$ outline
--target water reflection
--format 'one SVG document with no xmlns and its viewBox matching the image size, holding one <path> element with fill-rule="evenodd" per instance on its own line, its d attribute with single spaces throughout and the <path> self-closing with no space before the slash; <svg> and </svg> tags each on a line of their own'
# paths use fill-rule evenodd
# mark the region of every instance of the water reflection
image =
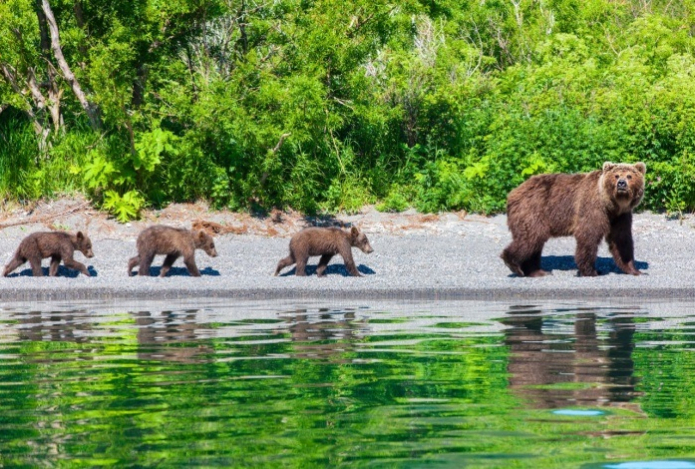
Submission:
<svg viewBox="0 0 695 469">
<path fill-rule="evenodd" d="M 197 316 L 199 311 L 194 309 L 179 311 L 167 311 L 157 312 L 140 311 L 133 313 L 137 327 L 138 358 L 146 360 L 163 360 L 181 363 L 196 363 L 208 361 L 213 350 L 207 342 L 197 341 L 203 329 L 210 329 L 207 325 L 198 324 Z"/>
<path fill-rule="evenodd" d="M 596 311 L 580 311 L 564 319 L 550 316 L 539 310 L 521 310 L 514 308 L 500 321 L 509 327 L 504 330 L 504 342 L 510 349 L 508 369 L 510 376 L 510 387 L 516 395 L 523 397 L 535 408 L 558 408 L 570 406 L 591 407 L 609 405 L 626 407 L 636 396 L 633 358 L 635 326 L 633 313 L 627 312 L 600 317 L 601 334 L 597 332 L 598 318 Z"/>
<path fill-rule="evenodd" d="M 327 308 L 319 308 L 315 314 L 306 309 L 301 309 L 281 314 L 284 320 L 283 329 L 286 328 L 294 345 L 294 357 L 303 358 L 325 359 L 335 363 L 346 363 L 350 360 L 345 360 L 345 352 L 353 350 L 355 341 L 359 339 L 359 334 L 366 326 L 365 321 L 356 321 L 355 311 L 333 311 Z"/>
<path fill-rule="evenodd" d="M 35 305 L 0 311 L 0 467 L 37 467 L 49 460 L 56 466 L 320 467 L 347 466 L 412 467 L 428 464 L 446 467 L 578 467 L 593 464 L 686 460 L 695 452 L 695 357 L 690 304 L 676 314 L 671 310 L 610 309 L 584 305 L 511 308 L 508 304 L 484 303 L 420 304 L 415 307 L 392 304 L 356 308 L 310 304 L 220 304 L 72 306 L 44 311 Z"/>
<path fill-rule="evenodd" d="M 19 340 L 26 341 L 44 341 L 82 343 L 88 342 L 92 326 L 90 322 L 85 320 L 88 316 L 87 310 L 54 311 L 43 311 L 33 310 L 16 316 L 18 324 L 17 328 Z"/>
</svg>

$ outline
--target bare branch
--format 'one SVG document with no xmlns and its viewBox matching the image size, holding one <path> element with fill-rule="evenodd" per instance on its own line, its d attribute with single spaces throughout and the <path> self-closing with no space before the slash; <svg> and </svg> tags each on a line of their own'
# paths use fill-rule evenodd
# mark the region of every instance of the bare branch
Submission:
<svg viewBox="0 0 695 469">
<path fill-rule="evenodd" d="M 49 133 L 49 129 L 46 129 L 39 121 L 31 105 L 27 102 L 25 97 L 26 108 L 23 110 L 31 122 L 34 128 L 36 134 L 39 138 L 39 146 L 42 152 L 45 148 L 46 139 Z M 8 64 L 0 62 L 0 73 L 18 96 L 24 97 L 27 92 L 20 87 L 16 77 L 14 69 Z"/>
<path fill-rule="evenodd" d="M 63 54 L 60 42 L 59 31 L 57 23 L 48 0 L 41 0 L 42 9 L 45 14 L 51 38 L 51 44 L 54 56 L 61 70 L 64 77 L 71 87 L 76 97 L 87 114 L 93 129 L 99 129 L 101 125 L 96 106 L 87 99 L 87 97 L 72 71 Z"/>
<path fill-rule="evenodd" d="M 272 153 L 277 153 L 284 142 L 286 138 L 287 138 L 291 136 L 291 133 L 284 133 L 286 134 L 282 134 L 276 146 L 272 149 Z"/>
</svg>

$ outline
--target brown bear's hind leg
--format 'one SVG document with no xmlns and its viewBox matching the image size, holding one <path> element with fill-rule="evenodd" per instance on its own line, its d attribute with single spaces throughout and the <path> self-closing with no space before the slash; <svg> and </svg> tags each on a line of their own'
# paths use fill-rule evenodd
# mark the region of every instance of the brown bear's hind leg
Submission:
<svg viewBox="0 0 695 469">
<path fill-rule="evenodd" d="M 577 245 L 575 253 L 575 261 L 578 267 L 580 276 L 591 277 L 598 276 L 598 273 L 595 268 L 600 240 L 601 238 L 597 241 L 589 238 L 577 237 Z"/>
<path fill-rule="evenodd" d="M 140 258 L 139 256 L 135 256 L 131 258 L 130 259 L 128 263 L 128 276 L 131 276 L 133 268 L 140 263 Z"/>
<path fill-rule="evenodd" d="M 294 264 L 295 262 L 294 258 L 290 253 L 290 255 L 280 260 L 278 264 L 274 276 L 278 276 L 282 269 L 289 266 Z"/>
<path fill-rule="evenodd" d="M 161 268 L 160 273 L 160 277 L 165 277 L 168 272 L 173 264 L 179 256 L 177 255 L 179 254 L 168 254 L 165 259 Z"/>
<path fill-rule="evenodd" d="M 305 271 L 308 258 L 307 256 L 297 256 L 296 259 L 296 266 L 295 275 L 298 276 L 306 276 L 306 271 Z"/>
<path fill-rule="evenodd" d="M 541 269 L 541 252 L 540 250 L 533 253 L 529 259 L 522 263 L 521 267 L 526 276 L 531 277 L 542 277 L 550 274 L 548 272 Z"/>
<path fill-rule="evenodd" d="M 3 275 L 6 277 L 13 271 L 20 266 L 26 262 L 26 259 L 18 256 L 15 256 L 5 267 Z"/>
<path fill-rule="evenodd" d="M 41 266 L 41 258 L 39 257 L 33 257 L 35 258 L 30 258 L 28 259 L 31 267 L 33 276 L 35 277 L 39 277 L 43 276 L 43 272 Z"/>
<path fill-rule="evenodd" d="M 49 276 L 56 276 L 57 274 L 59 265 L 61 258 L 59 255 L 53 255 L 52 257 L 51 255 L 51 260 L 49 270 Z"/>
<path fill-rule="evenodd" d="M 319 263 L 317 267 L 317 277 L 321 277 L 325 276 L 325 271 L 329 263 L 333 256 L 333 254 L 325 254 L 321 256 Z"/>
<path fill-rule="evenodd" d="M 140 261 L 138 272 L 138 276 L 150 276 L 150 268 L 152 263 L 154 259 L 154 254 L 145 253 L 138 256 Z"/>
<path fill-rule="evenodd" d="M 504 249 L 500 257 L 501 257 L 507 267 L 515 274 L 519 276 L 525 276 L 520 264 L 517 261 L 513 253 L 512 248 L 511 250 L 512 245 L 511 245 Z"/>
<path fill-rule="evenodd" d="M 530 275 L 535 273 L 540 270 L 540 254 L 546 240 L 540 240 L 534 243 L 528 241 L 520 242 L 515 240 L 503 250 L 501 257 L 507 266 L 511 271 L 519 276 L 541 276 L 544 274 L 536 275 Z"/>
</svg>

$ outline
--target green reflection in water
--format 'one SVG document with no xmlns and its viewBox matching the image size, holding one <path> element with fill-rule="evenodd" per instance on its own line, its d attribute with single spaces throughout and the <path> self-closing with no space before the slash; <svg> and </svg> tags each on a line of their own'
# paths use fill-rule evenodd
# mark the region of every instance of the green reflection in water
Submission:
<svg viewBox="0 0 695 469">
<path fill-rule="evenodd" d="M 691 348 L 695 341 L 687 326 L 649 319 L 649 311 L 620 311 L 586 308 L 509 308 L 501 306 L 484 320 L 463 306 L 453 305 L 446 312 L 397 309 L 393 312 L 331 309 L 241 311 L 223 308 L 110 312 L 108 308 L 54 312 L 19 310 L 0 313 L 0 464 L 11 467 L 35 466 L 87 467 L 107 465 L 147 467 L 196 466 L 283 466 L 296 467 L 355 466 L 409 467 L 427 465 L 439 467 L 577 467 L 584 465 L 695 456 L 694 361 Z M 557 409 L 602 410 L 605 415 L 554 415 Z"/>
</svg>

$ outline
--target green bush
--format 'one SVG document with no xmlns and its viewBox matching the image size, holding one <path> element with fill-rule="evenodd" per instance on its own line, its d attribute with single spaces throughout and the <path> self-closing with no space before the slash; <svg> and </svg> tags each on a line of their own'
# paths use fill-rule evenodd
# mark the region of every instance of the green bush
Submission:
<svg viewBox="0 0 695 469">
<path fill-rule="evenodd" d="M 137 216 L 142 207 L 207 198 L 213 207 L 257 211 L 290 207 L 308 213 L 343 210 L 355 213 L 364 204 L 376 203 L 379 210 L 400 211 L 412 206 L 422 211 L 459 210 L 487 213 L 504 212 L 507 193 L 531 175 L 548 172 L 581 172 L 599 169 L 604 161 L 644 161 L 648 166 L 645 208 L 678 212 L 695 210 L 695 75 L 694 40 L 684 26 L 695 21 L 695 2 L 615 2 L 608 0 L 555 0 L 548 2 L 442 2 L 359 0 L 353 2 L 284 0 L 252 6 L 216 0 L 130 9 L 99 0 L 84 5 L 78 22 L 71 0 L 56 6 L 66 57 L 99 114 L 100 126 L 91 125 L 71 89 L 61 81 L 61 128 L 57 130 L 27 88 L 18 90 L 4 78 L 0 85 L 0 191 L 15 198 L 35 198 L 80 190 L 123 221 Z M 41 54 L 37 16 L 26 0 L 8 0 L 0 11 L 0 62 L 24 77 L 36 74 L 45 93 L 52 71 Z M 37 137 L 29 110 L 48 135 Z M 24 30 L 24 43 L 8 28 Z"/>
</svg>

